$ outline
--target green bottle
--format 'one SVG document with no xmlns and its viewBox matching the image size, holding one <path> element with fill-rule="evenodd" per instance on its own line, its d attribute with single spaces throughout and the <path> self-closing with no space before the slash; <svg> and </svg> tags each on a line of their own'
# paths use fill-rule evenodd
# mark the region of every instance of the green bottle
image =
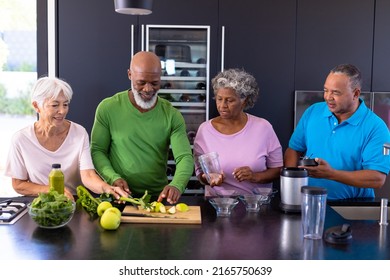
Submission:
<svg viewBox="0 0 390 280">
<path fill-rule="evenodd" d="M 61 164 L 52 164 L 52 169 L 50 173 L 49 174 L 49 190 L 51 191 L 55 190 L 56 191 L 60 194 L 64 194 L 64 175 L 61 169 Z"/>
</svg>

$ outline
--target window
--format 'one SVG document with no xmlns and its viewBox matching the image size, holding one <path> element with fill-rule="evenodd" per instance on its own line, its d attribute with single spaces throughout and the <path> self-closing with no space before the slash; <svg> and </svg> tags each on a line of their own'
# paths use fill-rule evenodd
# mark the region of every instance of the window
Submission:
<svg viewBox="0 0 390 280">
<path fill-rule="evenodd" d="M 13 134 L 18 130 L 34 122 L 36 117 L 30 101 L 30 92 L 32 85 L 37 80 L 37 25 L 36 0 L 0 0 L 0 109 L 0 186 L 0 197 L 16 196 L 11 185 L 11 179 L 4 176 L 4 169 L 10 143 Z"/>
</svg>

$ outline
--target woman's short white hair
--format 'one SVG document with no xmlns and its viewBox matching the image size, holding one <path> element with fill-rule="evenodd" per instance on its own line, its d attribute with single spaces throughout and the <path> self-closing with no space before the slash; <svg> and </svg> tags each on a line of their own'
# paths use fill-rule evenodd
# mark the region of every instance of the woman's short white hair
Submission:
<svg viewBox="0 0 390 280">
<path fill-rule="evenodd" d="M 31 102 L 37 102 L 41 107 L 46 100 L 55 99 L 62 93 L 63 93 L 69 103 L 72 99 L 73 91 L 71 87 L 68 83 L 61 79 L 54 77 L 42 77 L 37 80 L 32 89 L 31 96 Z"/>
</svg>

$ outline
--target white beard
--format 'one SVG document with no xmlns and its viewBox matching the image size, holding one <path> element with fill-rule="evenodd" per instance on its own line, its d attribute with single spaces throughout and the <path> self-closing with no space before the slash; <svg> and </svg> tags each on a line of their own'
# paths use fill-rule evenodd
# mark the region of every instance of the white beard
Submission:
<svg viewBox="0 0 390 280">
<path fill-rule="evenodd" d="M 138 106 L 145 110 L 149 110 L 150 109 L 155 105 L 157 100 L 158 92 L 152 97 L 152 99 L 148 101 L 144 101 L 137 90 L 135 90 L 133 84 L 132 85 L 132 90 L 135 101 Z"/>
</svg>

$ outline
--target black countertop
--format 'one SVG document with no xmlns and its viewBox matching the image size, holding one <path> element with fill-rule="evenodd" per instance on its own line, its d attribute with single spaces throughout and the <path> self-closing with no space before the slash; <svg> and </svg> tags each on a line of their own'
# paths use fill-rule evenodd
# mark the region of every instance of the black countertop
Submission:
<svg viewBox="0 0 390 280">
<path fill-rule="evenodd" d="M 106 231 L 99 226 L 98 218 L 92 218 L 81 208 L 77 208 L 75 215 L 68 225 L 60 229 L 50 230 L 38 228 L 28 214 L 12 225 L 0 225 L 0 238 L 1 242 L 0 259 L 14 260 L 21 259 L 50 260 L 76 260 L 80 259 L 95 260 L 124 260 L 128 259 L 141 260 L 231 260 L 235 259 L 248 260 L 298 260 L 303 259 L 354 260 L 390 260 L 390 234 L 386 226 L 381 226 L 375 220 L 360 221 L 356 220 L 346 221 L 328 205 L 324 229 L 346 223 L 351 225 L 353 238 L 351 243 L 346 245 L 333 245 L 321 240 L 306 240 L 301 237 L 301 218 L 299 214 L 287 214 L 279 210 L 277 198 L 272 200 L 271 205 L 263 205 L 259 213 L 246 213 L 244 205 L 240 202 L 233 211 L 232 216 L 227 218 L 216 217 L 214 209 L 203 197 L 191 196 L 183 196 L 181 200 L 191 205 L 201 205 L 202 225 L 154 224 L 136 224 L 122 223 L 116 231 Z M 28 198 L 19 197 L 15 199 L 23 200 Z"/>
</svg>

